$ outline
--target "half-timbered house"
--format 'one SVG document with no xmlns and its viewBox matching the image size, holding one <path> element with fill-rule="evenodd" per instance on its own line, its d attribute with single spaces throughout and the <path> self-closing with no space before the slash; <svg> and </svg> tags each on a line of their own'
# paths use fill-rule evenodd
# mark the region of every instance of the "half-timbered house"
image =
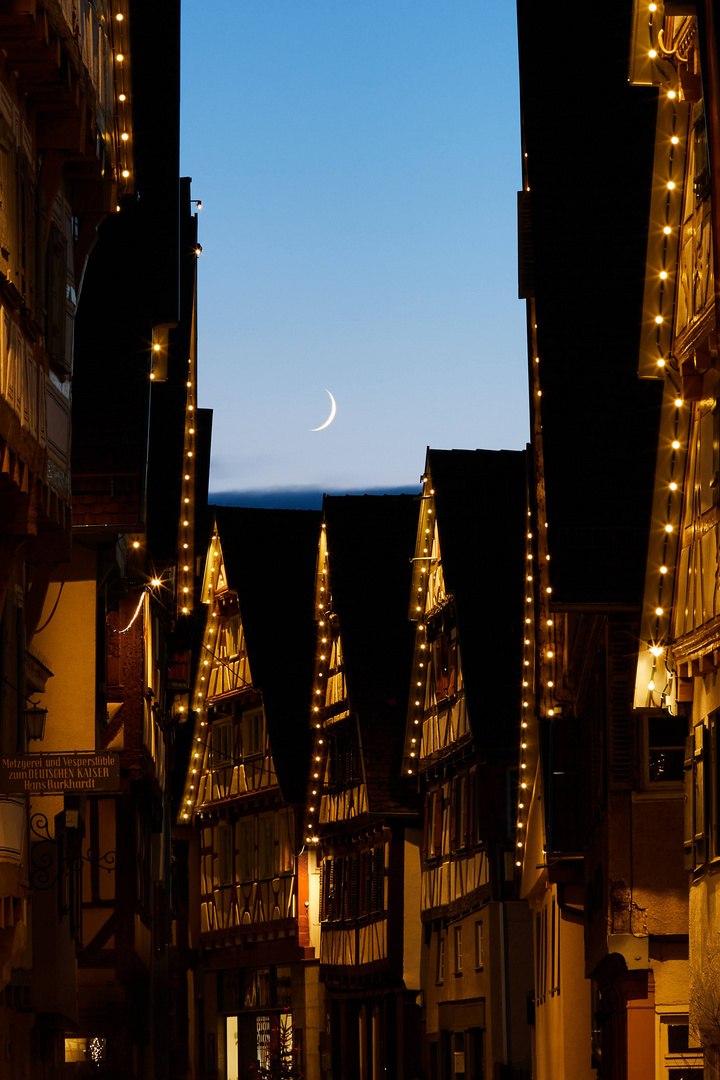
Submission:
<svg viewBox="0 0 720 1080">
<path fill-rule="evenodd" d="M 678 812 L 673 834 L 679 859 L 682 847 L 689 880 L 689 986 L 685 983 L 675 1005 L 660 1016 L 658 1054 L 668 1070 L 682 1059 L 683 1075 L 717 1077 L 720 1072 L 720 951 L 716 943 L 720 898 L 716 870 L 720 853 L 718 741 L 720 643 L 719 555 L 720 399 L 717 322 L 720 257 L 720 91 L 716 82 L 719 62 L 717 12 L 710 2 L 687 7 L 640 4 L 633 36 L 633 93 L 646 83 L 655 87 L 658 96 L 650 209 L 638 374 L 658 382 L 663 395 L 635 692 L 638 742 L 647 786 L 664 792 Z"/>
<path fill-rule="evenodd" d="M 119 178 L 125 164 L 118 130 L 126 130 L 113 85 L 113 51 L 119 26 L 89 5 L 75 23 L 67 4 L 3 4 L 0 16 L 0 651 L 3 657 L 0 702 L 0 749 L 3 754 L 25 753 L 29 746 L 24 716 L 29 697 L 42 691 L 51 672 L 33 644 L 53 566 L 69 558 L 71 538 L 70 470 L 73 325 L 85 267 L 97 225 L 117 202 L 121 191 L 132 186 Z M 31 942 L 33 921 L 29 886 L 28 806 L 24 792 L 2 790 L 0 802 L 0 1061 L 7 1076 L 31 1075 L 37 1066 L 32 1030 L 35 1021 Z M 75 1020 L 75 997 L 53 998 L 51 1011 L 71 1026 Z M 62 1031 L 46 1035 L 55 1054 L 62 1047 Z"/>
<path fill-rule="evenodd" d="M 415 788 L 400 772 L 411 641 L 405 610 L 418 503 L 412 496 L 325 497 L 315 586 L 316 650 L 310 726 L 312 754 L 306 801 L 305 841 L 316 853 L 322 881 L 320 951 L 320 968 L 326 994 L 327 1021 L 323 1043 L 323 1077 L 339 1080 L 379 1080 L 383 1077 L 411 1078 L 419 1068 L 420 1014 L 419 834 Z"/>
<path fill-rule="evenodd" d="M 657 147 L 666 172 L 653 180 L 653 199 L 662 209 L 647 228 L 655 116 L 671 113 L 680 90 L 658 97 L 648 76 L 661 53 L 662 4 L 620 2 L 598 26 L 589 12 L 577 10 L 577 41 L 602 42 L 603 72 L 599 80 L 589 76 L 581 48 L 564 50 L 561 64 L 548 63 L 557 30 L 535 4 L 522 0 L 518 6 L 521 81 L 523 190 L 520 196 L 521 295 L 527 299 L 532 455 L 526 538 L 526 617 L 515 839 L 521 893 L 529 902 L 533 918 L 534 984 L 531 1014 L 536 1080 L 608 1078 L 644 1080 L 695 1075 L 696 1062 L 688 1044 L 687 913 L 681 853 L 683 744 L 677 721 L 661 709 L 665 675 L 647 670 L 641 710 L 632 712 L 638 639 L 648 640 L 640 619 L 662 388 L 653 378 L 638 378 L 638 340 L 640 335 L 643 377 L 674 366 L 667 333 L 671 320 L 672 265 L 685 136 L 679 125 L 667 128 Z M 669 545 L 654 547 L 655 618 L 667 627 L 675 522 L 663 516 L 660 532 Z M 645 251 L 651 244 L 655 306 L 641 321 Z M 681 429 L 659 441 L 664 463 L 683 453 Z M 667 477 L 655 513 L 673 509 L 679 478 Z M 682 424 L 688 410 L 677 391 L 667 404 Z M 612 146 L 612 161 L 622 163 L 616 183 L 602 149 Z"/>
<path fill-rule="evenodd" d="M 426 1036 L 426 1075 L 433 1080 L 495 1075 L 502 1067 L 514 1076 L 529 1075 L 530 1046 L 525 1003 L 530 985 L 530 925 L 526 905 L 516 901 L 510 796 L 516 786 L 518 722 L 515 698 L 519 692 L 517 663 L 523 629 L 522 534 L 525 524 L 525 453 L 513 451 L 428 451 L 413 562 L 409 615 L 416 630 L 402 772 L 417 782 L 424 801 L 420 905 L 423 928 L 423 1011 Z"/>
<path fill-rule="evenodd" d="M 309 756 L 307 717 L 312 672 L 313 578 L 321 516 L 315 511 L 270 511 L 215 507 L 201 596 L 207 612 L 191 700 L 189 765 L 178 816 L 177 845 L 190 836 L 188 942 L 200 958 L 189 976 L 194 1010 L 189 1020 L 196 1068 L 202 1076 L 236 1080 L 267 1064 L 270 1050 L 283 1044 L 308 1080 L 320 1080 L 321 991 L 318 972 L 318 879 L 314 848 L 303 841 L 303 808 Z"/>
<path fill-rule="evenodd" d="M 48 1079 L 99 1066 L 108 1077 L 167 1075 L 171 1056 L 169 977 L 170 832 L 168 775 L 174 716 L 186 708 L 187 689 L 172 668 L 176 586 L 182 586 L 187 514 L 195 508 L 195 461 L 203 418 L 191 411 L 195 366 L 193 339 L 196 219 L 191 212 L 189 183 L 179 180 L 179 5 L 175 3 L 38 3 L 4 5 L 0 14 L 1 81 L 7 77 L 23 118 L 26 191 L 12 198 L 36 230 L 22 239 L 14 227 L 13 255 L 28 260 L 14 318 L 33 328 L 34 347 L 21 355 L 34 366 L 33 408 L 42 419 L 42 450 L 32 451 L 35 476 L 14 464 L 29 510 L 47 536 L 48 572 L 27 548 L 28 566 L 12 582 L 13 617 L 3 624 L 3 672 L 11 661 L 4 642 L 16 643 L 12 699 L 3 685 L 2 753 L 13 753 L 26 788 L 1 805 L 0 810 L 27 806 L 26 859 L 31 934 L 28 949 L 5 968 L 12 988 L 0 1005 L 0 1059 L 3 1076 Z M 13 923 L 14 907 L 3 894 L 3 935 Z M 17 167 L 3 131 L 3 170 Z M 60 515 L 54 535 L 46 527 L 46 510 Z M 50 276 L 33 286 L 33 275 L 44 266 Z M 147 497 L 162 486 L 165 501 Z M 30 1046 L 24 1036 L 35 1025 Z"/>
</svg>

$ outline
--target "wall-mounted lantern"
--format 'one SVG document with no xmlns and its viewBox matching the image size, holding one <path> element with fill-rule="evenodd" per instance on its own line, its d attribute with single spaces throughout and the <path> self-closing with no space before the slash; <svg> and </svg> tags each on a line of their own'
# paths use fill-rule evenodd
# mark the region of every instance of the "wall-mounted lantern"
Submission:
<svg viewBox="0 0 720 1080">
<path fill-rule="evenodd" d="M 47 714 L 47 709 L 31 701 L 29 707 L 24 709 L 23 712 L 27 736 L 29 740 L 35 740 L 42 741 L 44 737 Z"/>
</svg>

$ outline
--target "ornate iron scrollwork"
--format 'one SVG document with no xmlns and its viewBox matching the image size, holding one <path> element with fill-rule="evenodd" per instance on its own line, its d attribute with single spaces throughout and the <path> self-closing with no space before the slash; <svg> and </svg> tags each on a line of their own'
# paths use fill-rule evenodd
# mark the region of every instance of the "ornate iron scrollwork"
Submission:
<svg viewBox="0 0 720 1080">
<path fill-rule="evenodd" d="M 41 812 L 32 815 L 30 819 L 30 829 L 31 837 L 29 878 L 32 889 L 43 891 L 52 888 L 57 882 L 63 870 L 79 872 L 84 862 L 110 873 L 116 868 L 116 851 L 111 850 L 101 854 L 88 847 L 85 852 L 75 856 L 68 855 L 57 837 L 50 834 L 50 825 L 47 815 Z"/>
</svg>

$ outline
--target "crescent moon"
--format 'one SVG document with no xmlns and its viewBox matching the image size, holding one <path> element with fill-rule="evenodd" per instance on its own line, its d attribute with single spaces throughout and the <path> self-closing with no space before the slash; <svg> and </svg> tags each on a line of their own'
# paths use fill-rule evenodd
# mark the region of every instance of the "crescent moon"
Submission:
<svg viewBox="0 0 720 1080">
<path fill-rule="evenodd" d="M 328 390 L 326 390 L 330 398 L 331 404 L 331 410 L 327 419 L 323 424 L 316 428 L 310 430 L 314 432 L 320 431 L 328 427 L 333 421 L 335 417 L 337 409 L 336 402 L 332 393 Z"/>
</svg>

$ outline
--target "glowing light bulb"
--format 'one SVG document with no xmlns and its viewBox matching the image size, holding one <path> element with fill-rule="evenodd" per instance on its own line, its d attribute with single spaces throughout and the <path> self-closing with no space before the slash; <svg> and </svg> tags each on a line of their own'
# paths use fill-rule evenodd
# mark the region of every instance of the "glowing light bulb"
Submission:
<svg viewBox="0 0 720 1080">
<path fill-rule="evenodd" d="M 672 481 L 671 481 L 669 485 L 670 490 L 673 491 L 677 490 L 678 486 L 676 482 Z"/>
<path fill-rule="evenodd" d="M 121 140 L 125 142 L 129 140 L 129 135 L 126 131 L 121 134 Z"/>
<path fill-rule="evenodd" d="M 680 398 L 676 398 L 674 403 L 676 407 L 680 408 L 683 404 L 683 400 Z"/>
<path fill-rule="evenodd" d="M 665 367 L 666 361 L 661 358 L 657 360 L 657 366 L 661 368 Z"/>
<path fill-rule="evenodd" d="M 118 53 L 117 55 L 116 53 L 116 60 L 121 63 L 124 61 L 124 56 L 122 53 Z"/>
<path fill-rule="evenodd" d="M 677 449 L 676 450 L 680 448 L 680 442 L 677 440 L 673 440 L 672 444 L 671 444 L 673 449 Z"/>
<path fill-rule="evenodd" d="M 124 102 L 126 99 L 126 95 L 123 93 L 122 93 L 118 95 L 119 101 Z"/>
<path fill-rule="evenodd" d="M 668 523 L 665 527 L 665 530 L 668 534 L 673 532 L 673 528 L 672 524 Z"/>
<path fill-rule="evenodd" d="M 667 95 L 670 100 L 674 100 L 677 96 L 675 91 L 673 90 L 669 90 Z"/>
<path fill-rule="evenodd" d="M 660 573 L 664 575 L 665 574 L 666 574 L 668 570 L 667 566 L 663 565 L 660 568 Z"/>
<path fill-rule="evenodd" d="M 664 613 L 664 611 L 662 607 L 657 607 L 655 610 L 655 614 L 658 616 L 662 616 Z"/>
<path fill-rule="evenodd" d="M 674 181 L 671 180 L 667 182 L 667 189 L 671 191 L 675 189 L 675 185 L 676 186 Z"/>
<path fill-rule="evenodd" d="M 653 656 L 658 657 L 662 655 L 663 649 L 658 646 L 653 646 L 649 649 Z"/>
<path fill-rule="evenodd" d="M 659 275 L 662 280 L 666 280 L 668 276 L 668 275 L 667 271 L 663 270 L 664 271 L 661 271 Z"/>
<path fill-rule="evenodd" d="M 658 314 L 655 318 L 655 322 L 659 325 L 663 323 L 663 316 Z"/>
<path fill-rule="evenodd" d="M 671 143 L 676 146 L 679 142 L 679 140 L 678 136 L 672 136 L 671 139 Z"/>
<path fill-rule="evenodd" d="M 655 686 L 654 681 L 651 680 L 648 684 L 648 690 L 652 692 L 655 688 Z"/>
</svg>

